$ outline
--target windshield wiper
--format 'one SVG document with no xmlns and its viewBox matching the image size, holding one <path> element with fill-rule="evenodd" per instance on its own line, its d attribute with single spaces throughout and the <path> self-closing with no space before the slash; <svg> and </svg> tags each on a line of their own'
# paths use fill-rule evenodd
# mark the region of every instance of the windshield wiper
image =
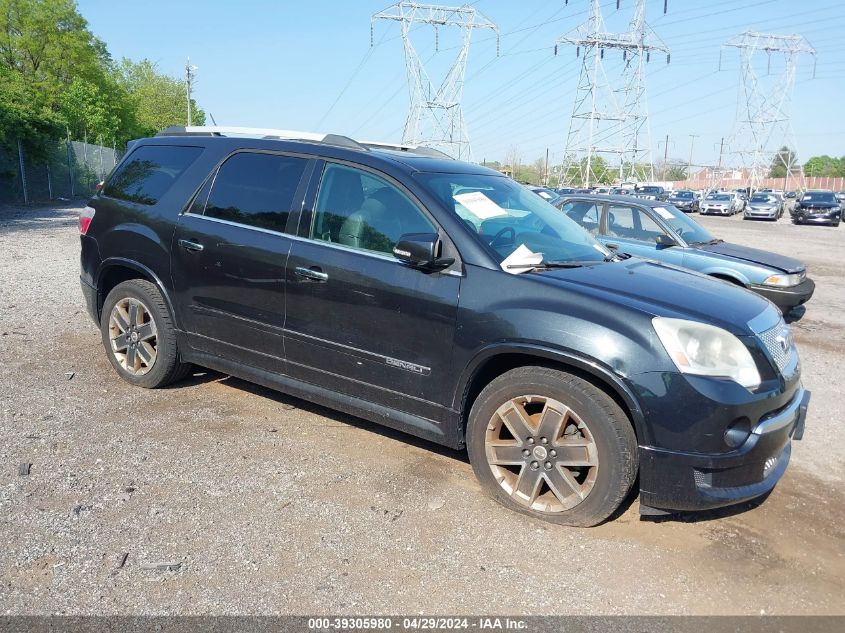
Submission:
<svg viewBox="0 0 845 633">
<path fill-rule="evenodd" d="M 714 245 L 725 242 L 723 241 L 725 240 L 717 238 L 715 238 L 708 241 L 703 241 L 693 242 L 690 244 L 694 246 L 703 245 Z"/>
<path fill-rule="evenodd" d="M 602 260 L 570 261 L 562 260 L 544 261 L 537 264 L 517 264 L 507 265 L 506 268 L 511 269 L 531 269 L 540 270 L 563 269 L 578 268 L 601 263 L 617 261 L 611 257 L 607 257 Z"/>
</svg>

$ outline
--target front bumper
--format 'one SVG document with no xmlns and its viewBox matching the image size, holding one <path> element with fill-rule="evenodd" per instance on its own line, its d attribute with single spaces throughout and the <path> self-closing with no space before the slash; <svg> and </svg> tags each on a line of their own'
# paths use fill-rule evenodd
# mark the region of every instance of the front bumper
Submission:
<svg viewBox="0 0 845 633">
<path fill-rule="evenodd" d="M 700 213 L 707 215 L 711 214 L 722 215 L 730 215 L 732 211 L 728 208 L 718 207 L 702 207 Z"/>
<path fill-rule="evenodd" d="M 745 217 L 749 218 L 760 219 L 776 219 L 778 216 L 778 209 L 746 209 L 744 212 Z"/>
<path fill-rule="evenodd" d="M 802 282 L 795 286 L 783 288 L 778 288 L 767 286 L 749 286 L 749 289 L 771 301 L 785 314 L 794 307 L 804 304 L 812 297 L 815 289 L 815 285 L 812 279 L 807 278 Z"/>
<path fill-rule="evenodd" d="M 773 489 L 786 470 L 791 454 L 791 441 L 802 439 L 810 396 L 809 392 L 800 387 L 786 406 L 761 418 L 741 447 L 728 453 L 712 454 L 689 453 L 649 447 L 640 447 L 641 488 L 640 493 L 641 504 L 649 508 L 671 511 L 690 511 L 710 509 L 739 503 L 764 495 Z"/>
<path fill-rule="evenodd" d="M 800 223 L 815 224 L 835 224 L 839 222 L 841 218 L 841 214 L 840 210 L 835 212 L 818 214 L 811 214 L 800 213 L 794 216 L 795 220 Z"/>
</svg>

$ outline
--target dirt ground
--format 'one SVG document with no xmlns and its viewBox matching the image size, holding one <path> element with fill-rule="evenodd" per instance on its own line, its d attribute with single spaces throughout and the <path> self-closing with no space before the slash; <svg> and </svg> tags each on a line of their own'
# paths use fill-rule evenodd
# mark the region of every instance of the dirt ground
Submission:
<svg viewBox="0 0 845 633">
<path fill-rule="evenodd" d="M 793 327 L 802 357 L 805 385 L 813 394 L 804 441 L 796 443 L 787 476 L 765 501 L 740 508 L 661 521 L 640 520 L 635 499 L 616 521 L 588 530 L 551 526 L 507 511 L 482 495 L 465 456 L 223 375 L 203 371 L 168 390 L 146 391 L 123 384 L 106 361 L 97 330 L 85 313 L 78 283 L 78 241 L 74 208 L 0 209 L 0 544 L 0 614 L 150 614 L 337 613 L 348 614 L 842 614 L 845 610 L 845 485 L 842 360 L 845 349 L 845 284 L 841 270 L 845 228 L 801 227 L 724 218 L 702 218 L 703 223 L 725 239 L 803 258 L 818 285 L 816 295 Z M 20 475 L 20 464 L 31 464 L 29 475 Z"/>
</svg>

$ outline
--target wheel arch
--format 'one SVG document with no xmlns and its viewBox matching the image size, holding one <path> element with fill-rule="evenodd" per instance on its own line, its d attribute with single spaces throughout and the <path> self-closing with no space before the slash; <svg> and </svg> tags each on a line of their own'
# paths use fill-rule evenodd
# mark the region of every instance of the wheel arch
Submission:
<svg viewBox="0 0 845 633">
<path fill-rule="evenodd" d="M 178 325 L 177 318 L 169 294 L 161 280 L 152 270 L 137 261 L 125 258 L 112 257 L 103 261 L 98 274 L 97 283 L 97 315 L 99 320 L 102 315 L 102 307 L 109 292 L 118 284 L 133 279 L 142 279 L 154 284 L 162 295 L 172 318 L 174 323 Z"/>
<path fill-rule="evenodd" d="M 750 282 L 745 276 L 735 271 L 723 269 L 710 269 L 701 271 L 702 273 L 720 280 L 746 287 Z"/>
<path fill-rule="evenodd" d="M 460 413 L 459 437 L 463 437 L 466 429 L 466 421 L 473 404 L 484 386 L 500 375 L 512 369 L 531 365 L 555 368 L 576 375 L 597 387 L 613 398 L 630 419 L 639 442 L 647 441 L 647 431 L 642 410 L 635 395 L 620 376 L 596 360 L 565 351 L 534 345 L 524 344 L 520 345 L 495 345 L 487 348 L 478 353 L 462 375 L 455 396 L 454 406 Z"/>
</svg>

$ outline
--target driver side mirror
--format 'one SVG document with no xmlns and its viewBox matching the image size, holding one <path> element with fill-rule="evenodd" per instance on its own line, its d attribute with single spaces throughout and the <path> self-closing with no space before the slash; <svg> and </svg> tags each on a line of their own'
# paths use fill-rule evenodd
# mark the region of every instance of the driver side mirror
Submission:
<svg viewBox="0 0 845 633">
<path fill-rule="evenodd" d="M 658 246 L 662 246 L 666 247 L 673 246 L 677 245 L 677 242 L 673 238 L 666 234 L 657 235 L 655 241 Z"/>
<path fill-rule="evenodd" d="M 449 266 L 454 263 L 454 258 L 441 258 L 442 243 L 437 233 L 410 233 L 402 235 L 392 250 L 394 257 L 411 267 L 428 270 L 438 270 Z"/>
</svg>

